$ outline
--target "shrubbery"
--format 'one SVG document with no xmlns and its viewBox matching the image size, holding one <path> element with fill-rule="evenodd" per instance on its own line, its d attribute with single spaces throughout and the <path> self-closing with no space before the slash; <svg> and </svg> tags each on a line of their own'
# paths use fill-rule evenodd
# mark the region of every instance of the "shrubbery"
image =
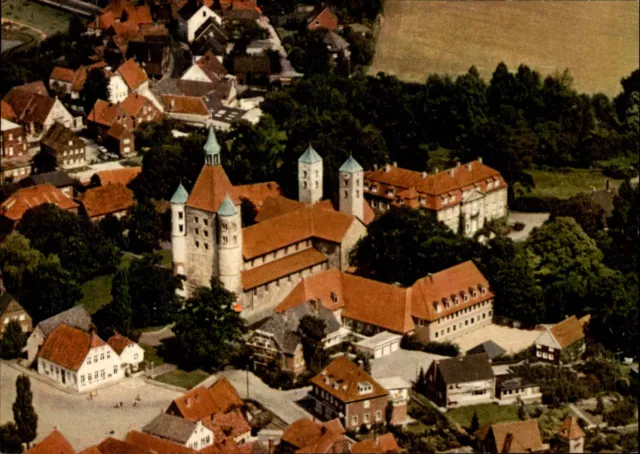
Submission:
<svg viewBox="0 0 640 454">
<path fill-rule="evenodd" d="M 401 344 L 401 348 L 409 350 L 415 350 L 446 356 L 455 357 L 461 352 L 458 345 L 447 341 L 443 342 L 438 342 L 432 341 L 425 343 L 423 343 L 414 336 L 405 335 L 402 339 Z"/>
</svg>

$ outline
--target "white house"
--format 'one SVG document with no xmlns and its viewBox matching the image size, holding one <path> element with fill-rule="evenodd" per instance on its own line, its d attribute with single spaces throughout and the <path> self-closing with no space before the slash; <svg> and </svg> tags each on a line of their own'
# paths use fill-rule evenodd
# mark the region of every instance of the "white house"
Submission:
<svg viewBox="0 0 640 454">
<path fill-rule="evenodd" d="M 206 6 L 195 0 L 190 0 L 178 11 L 178 29 L 179 35 L 189 43 L 194 41 L 196 33 L 201 26 L 210 19 L 212 20 L 220 27 L 222 23 L 220 16 Z"/>
<path fill-rule="evenodd" d="M 130 339 L 118 333 L 116 333 L 108 339 L 107 344 L 120 356 L 121 368 L 125 370 L 137 371 L 139 365 L 144 359 L 144 350 L 136 343 Z"/>
<path fill-rule="evenodd" d="M 108 91 L 109 95 L 108 98 L 109 102 L 114 103 L 119 103 L 123 101 L 127 97 L 129 93 L 129 89 L 125 81 L 121 75 L 117 73 L 112 73 L 108 78 Z"/>
<path fill-rule="evenodd" d="M 47 376 L 62 385 L 80 392 L 88 391 L 106 383 L 120 380 L 125 375 L 120 365 L 120 358 L 114 350 L 94 333 L 89 333 L 62 323 L 47 338 L 39 353 L 37 360 L 38 373 Z"/>
<path fill-rule="evenodd" d="M 198 450 L 214 444 L 214 434 L 212 430 L 204 426 L 200 420 L 196 421 L 187 420 L 180 417 L 168 414 L 160 414 L 141 429 L 144 432 L 171 441 L 190 448 Z"/>
<path fill-rule="evenodd" d="M 389 400 L 393 401 L 396 400 L 401 400 L 407 402 L 410 400 L 410 396 L 411 384 L 397 375 L 392 377 L 376 378 L 376 381 L 389 392 Z"/>
</svg>

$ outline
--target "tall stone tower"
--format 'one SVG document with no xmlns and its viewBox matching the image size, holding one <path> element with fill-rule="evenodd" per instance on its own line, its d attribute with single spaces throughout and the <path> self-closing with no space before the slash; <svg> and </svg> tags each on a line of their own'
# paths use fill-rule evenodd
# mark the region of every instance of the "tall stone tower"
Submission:
<svg viewBox="0 0 640 454">
<path fill-rule="evenodd" d="M 340 212 L 351 214 L 362 221 L 364 220 L 364 207 L 363 190 L 364 184 L 363 182 L 364 172 L 362 167 L 351 155 L 339 169 L 339 208 Z"/>
<path fill-rule="evenodd" d="M 307 149 L 299 159 L 298 162 L 299 201 L 308 204 L 312 204 L 321 201 L 323 196 L 323 163 L 321 158 L 310 144 Z"/>
<path fill-rule="evenodd" d="M 213 127 L 211 126 L 209 129 L 208 137 L 206 142 L 203 148 L 205 152 L 205 165 L 210 165 L 212 166 L 221 164 L 220 157 L 221 148 L 219 144 Z"/>
<path fill-rule="evenodd" d="M 184 187 L 180 183 L 177 189 L 174 193 L 171 199 L 171 215 L 172 237 L 171 248 L 172 246 L 172 266 L 174 274 L 185 274 L 186 250 L 186 222 L 185 205 L 188 198 L 188 194 Z"/>
<path fill-rule="evenodd" d="M 241 210 L 235 207 L 228 194 L 217 211 L 218 219 L 218 230 L 219 234 L 218 249 L 218 261 L 219 279 L 226 289 L 233 292 L 238 296 L 242 295 L 242 283 L 241 272 L 243 267 L 242 240 Z"/>
</svg>

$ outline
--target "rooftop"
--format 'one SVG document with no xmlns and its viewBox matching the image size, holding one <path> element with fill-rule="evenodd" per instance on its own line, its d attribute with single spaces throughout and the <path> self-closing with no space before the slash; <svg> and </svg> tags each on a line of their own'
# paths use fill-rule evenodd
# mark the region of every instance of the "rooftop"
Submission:
<svg viewBox="0 0 640 454">
<path fill-rule="evenodd" d="M 80 200 L 83 205 L 88 217 L 92 218 L 120 212 L 128 210 L 133 207 L 135 203 L 132 191 L 120 183 L 114 183 L 89 189 L 85 192 Z"/>
<path fill-rule="evenodd" d="M 550 331 L 556 341 L 560 346 L 562 348 L 569 346 L 585 337 L 583 327 L 579 320 L 574 315 L 553 326 Z"/>
<path fill-rule="evenodd" d="M 38 185 L 19 189 L 6 199 L 0 206 L 1 214 L 12 221 L 19 221 L 27 210 L 42 204 L 50 203 L 55 205 L 62 210 L 77 209 L 78 204 L 66 196 L 58 189 L 50 184 L 42 184 Z"/>
<path fill-rule="evenodd" d="M 166 414 L 160 414 L 142 428 L 142 431 L 163 438 L 185 445 L 196 429 L 197 424 L 196 422 L 187 420 L 177 416 Z"/>
<path fill-rule="evenodd" d="M 380 344 L 394 341 L 398 340 L 402 338 L 402 336 L 398 334 L 391 333 L 387 331 L 382 331 L 372 336 L 357 342 L 357 345 L 364 347 L 370 348 L 374 348 Z"/>
<path fill-rule="evenodd" d="M 434 363 L 442 375 L 444 382 L 448 385 L 496 378 L 486 353 L 479 354 L 474 354 L 461 357 L 435 360 Z"/>
<path fill-rule="evenodd" d="M 106 344 L 97 336 L 70 326 L 63 323 L 58 326 L 46 339 L 37 356 L 47 360 L 70 370 L 77 371 L 83 363 L 91 348 L 101 346 Z"/>
<path fill-rule="evenodd" d="M 385 396 L 389 393 L 379 384 L 362 368 L 357 365 L 345 356 L 342 356 L 335 359 L 317 375 L 311 379 L 312 383 L 344 403 Z M 364 391 L 359 389 L 363 383 L 370 385 L 370 390 Z"/>
<path fill-rule="evenodd" d="M 297 161 L 307 164 L 313 164 L 322 161 L 322 159 L 311 145 L 309 145 L 309 146 L 306 150 L 300 157 Z"/>
</svg>

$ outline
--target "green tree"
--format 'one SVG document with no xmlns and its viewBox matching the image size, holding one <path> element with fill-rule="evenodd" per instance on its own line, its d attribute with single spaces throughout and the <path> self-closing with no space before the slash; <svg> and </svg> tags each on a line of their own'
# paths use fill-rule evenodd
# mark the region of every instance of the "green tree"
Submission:
<svg viewBox="0 0 640 454">
<path fill-rule="evenodd" d="M 595 413 L 601 415 L 603 414 L 605 410 L 604 403 L 603 399 L 601 395 L 598 395 L 597 398 L 597 402 L 596 406 Z"/>
<path fill-rule="evenodd" d="M 640 188 L 632 186 L 629 181 L 624 181 L 620 187 L 614 202 L 614 210 L 608 222 L 610 236 L 612 241 L 606 252 L 606 261 L 609 266 L 624 272 L 636 272 L 638 264 L 640 264 Z"/>
<path fill-rule="evenodd" d="M 91 111 L 98 99 L 105 100 L 109 99 L 109 93 L 108 82 L 103 70 L 100 68 L 94 68 L 88 72 L 85 83 L 80 93 L 80 97 L 87 116 Z"/>
<path fill-rule="evenodd" d="M 23 453 L 23 446 L 19 435 L 17 425 L 13 422 L 8 422 L 0 426 L 0 452 L 7 453 Z"/>
<path fill-rule="evenodd" d="M 0 356 L 4 359 L 16 359 L 20 354 L 22 349 L 26 343 L 27 337 L 23 331 L 19 322 L 15 320 L 11 320 L 6 326 L 1 338 L 0 339 Z"/>
<path fill-rule="evenodd" d="M 107 239 L 111 240 L 114 244 L 120 248 L 125 248 L 125 240 L 123 234 L 124 230 L 122 224 L 118 218 L 112 214 L 108 214 L 99 221 L 99 226 L 103 234 Z"/>
<path fill-rule="evenodd" d="M 141 253 L 150 252 L 160 247 L 160 243 L 165 235 L 162 224 L 161 218 L 154 206 L 148 199 L 143 199 L 136 204 L 126 222 L 129 228 L 128 239 L 131 250 L 137 253 Z"/>
<path fill-rule="evenodd" d="M 15 231 L 8 235 L 0 245 L 0 265 L 4 284 L 8 291 L 12 293 L 16 296 L 20 293 L 23 285 L 23 277 L 26 271 L 34 269 L 44 258 L 44 255 L 39 251 L 31 247 L 29 240 L 19 233 Z"/>
<path fill-rule="evenodd" d="M 582 193 L 565 200 L 562 200 L 553 206 L 550 213 L 550 219 L 554 219 L 558 217 L 572 217 L 591 238 L 596 238 L 597 234 L 604 228 L 604 223 L 605 217 L 604 210 L 598 206 L 588 194 Z"/>
<path fill-rule="evenodd" d="M 325 30 L 309 31 L 307 27 L 303 25 L 296 35 L 284 39 L 283 44 L 287 50 L 288 57 L 295 69 L 300 72 L 309 76 L 317 74 L 326 74 L 330 72 L 331 68 L 331 62 L 329 53 L 324 38 Z"/>
<path fill-rule="evenodd" d="M 241 211 L 242 227 L 248 227 L 255 224 L 256 222 L 255 220 L 257 215 L 257 211 L 255 206 L 252 201 L 246 198 L 241 198 Z"/>
<path fill-rule="evenodd" d="M 469 430 L 469 432 L 473 434 L 474 433 L 480 428 L 478 414 L 477 416 L 477 412 L 474 411 L 473 418 L 472 416 L 471 424 Z"/>
<path fill-rule="evenodd" d="M 31 391 L 30 380 L 27 375 L 19 375 L 16 380 L 16 390 L 17 394 L 16 399 L 12 406 L 13 410 L 14 420 L 18 430 L 18 434 L 21 441 L 29 446 L 31 442 L 35 439 L 37 435 L 38 417 L 33 406 L 33 396 Z"/>
<path fill-rule="evenodd" d="M 133 309 L 128 278 L 128 270 L 120 269 L 113 278 L 111 292 L 112 300 L 106 307 L 106 319 L 103 325 L 102 329 L 107 337 L 116 332 L 129 337 L 133 335 Z"/>
<path fill-rule="evenodd" d="M 80 41 L 82 39 L 82 35 L 86 32 L 87 28 L 84 22 L 78 15 L 75 14 L 70 17 L 68 27 L 68 34 L 71 39 L 76 41 Z"/>
<path fill-rule="evenodd" d="M 326 364 L 328 357 L 326 350 L 324 350 L 322 341 L 325 336 L 326 325 L 325 321 L 317 317 L 306 315 L 300 321 L 298 327 L 298 331 L 303 349 L 303 353 L 307 369 L 312 375 L 317 374 Z"/>
<path fill-rule="evenodd" d="M 241 336 L 244 331 L 244 323 L 238 312 L 234 308 L 236 298 L 234 294 L 225 289 L 221 282 L 214 278 L 211 282 L 211 288 L 201 287 L 197 288 L 193 297 L 189 298 L 180 312 L 173 331 L 176 336 L 176 343 L 185 365 L 191 368 L 219 369 L 224 367 L 231 360 L 235 345 L 241 341 Z"/>
<path fill-rule="evenodd" d="M 389 283 L 399 282 L 404 285 L 412 285 L 416 280 L 474 257 L 482 249 L 478 244 L 453 232 L 444 224 L 436 220 L 435 215 L 424 210 L 417 210 L 404 207 L 388 211 L 369 225 L 368 235 L 360 240 L 352 253 L 352 264 L 358 267 L 359 271 L 373 279 Z"/>
</svg>

